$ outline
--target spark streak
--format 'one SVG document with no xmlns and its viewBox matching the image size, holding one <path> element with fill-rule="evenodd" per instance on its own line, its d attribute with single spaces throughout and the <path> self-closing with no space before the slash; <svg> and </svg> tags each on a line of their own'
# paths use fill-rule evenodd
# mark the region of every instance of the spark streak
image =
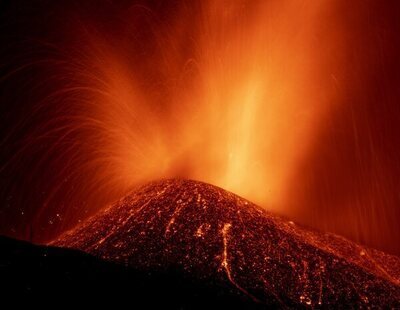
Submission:
<svg viewBox="0 0 400 310">
<path fill-rule="evenodd" d="M 239 285 L 233 278 L 231 272 L 230 266 L 229 264 L 228 249 L 229 231 L 232 225 L 229 223 L 224 223 L 224 225 L 221 231 L 222 235 L 223 243 L 223 249 L 221 266 L 224 269 L 229 280 L 235 287 L 245 294 L 252 298 L 253 300 L 258 302 L 258 299 L 251 294 L 246 290 Z"/>
</svg>

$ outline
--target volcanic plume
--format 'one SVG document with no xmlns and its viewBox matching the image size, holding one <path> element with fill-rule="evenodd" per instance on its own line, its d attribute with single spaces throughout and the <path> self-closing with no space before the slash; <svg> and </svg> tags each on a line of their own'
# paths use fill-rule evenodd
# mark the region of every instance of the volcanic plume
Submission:
<svg viewBox="0 0 400 310">
<path fill-rule="evenodd" d="M 400 4 L 358 0 L 353 1 L 199 0 L 132 0 L 110 1 L 106 0 L 32 1 L 1 1 L 0 15 L 0 233 L 11 237 L 45 243 L 125 195 L 134 187 L 155 180 L 169 178 L 195 179 L 227 189 L 267 209 L 315 228 L 340 234 L 358 242 L 400 255 L 400 202 L 399 130 L 400 66 L 399 53 Z"/>
<path fill-rule="evenodd" d="M 400 242 L 400 56 L 400 2 L 353 0 L 286 1 L 278 0 L 32 0 L 28 1 L 0 1 L 0 277 L 10 288 L 1 292 L 46 292 L 55 280 L 64 296 L 85 295 L 87 285 L 96 293 L 145 292 L 163 291 L 163 296 L 173 295 L 173 305 L 196 304 L 199 299 L 219 300 L 224 307 L 244 299 L 244 304 L 288 306 L 399 306 L 400 260 Z M 184 302 L 170 287 L 182 288 L 180 274 L 194 281 Z M 148 274 L 158 273 L 163 280 L 156 285 Z M 160 290 L 165 279 L 170 291 Z M 119 286 L 102 284 L 115 281 Z M 143 280 L 149 285 L 140 289 Z"/>
<path fill-rule="evenodd" d="M 235 194 L 209 184 L 195 181 L 172 179 L 150 183 L 137 189 L 122 199 L 59 238 L 54 245 L 79 249 L 104 259 L 124 264 L 137 269 L 151 272 L 176 268 L 197 279 L 217 283 L 254 303 L 281 306 L 295 306 L 306 305 L 316 307 L 336 306 L 345 304 L 356 307 L 384 305 L 400 307 L 400 259 L 356 244 L 336 235 L 311 231 L 283 218 L 274 215 Z"/>
</svg>

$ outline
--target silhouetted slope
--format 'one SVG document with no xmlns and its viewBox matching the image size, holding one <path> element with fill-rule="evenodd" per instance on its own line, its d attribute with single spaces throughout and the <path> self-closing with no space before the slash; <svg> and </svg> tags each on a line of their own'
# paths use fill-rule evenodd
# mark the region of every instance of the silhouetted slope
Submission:
<svg viewBox="0 0 400 310">
<path fill-rule="evenodd" d="M 221 292 L 233 293 L 248 303 L 283 306 L 305 306 L 322 307 L 344 305 L 356 307 L 363 306 L 400 306 L 399 258 L 371 249 L 367 249 L 338 236 L 311 231 L 264 211 L 248 201 L 217 187 L 199 182 L 183 180 L 166 180 L 152 183 L 140 188 L 57 240 L 54 245 L 79 249 L 110 261 L 124 264 L 142 271 L 156 271 L 171 274 L 171 270 L 179 270 L 182 274 L 219 288 Z"/>
<path fill-rule="evenodd" d="M 31 308 L 35 307 L 56 309 L 60 307 L 79 308 L 86 304 L 92 308 L 96 306 L 107 306 L 111 309 L 119 308 L 142 309 L 203 309 L 212 306 L 221 306 L 247 308 L 257 308 L 255 304 L 249 302 L 226 289 L 215 284 L 185 275 L 179 270 L 171 269 L 167 272 L 145 272 L 99 259 L 80 251 L 53 247 L 33 245 L 28 243 L 0 236 L 0 309 L 14 309 L 21 305 L 25 305 Z"/>
</svg>

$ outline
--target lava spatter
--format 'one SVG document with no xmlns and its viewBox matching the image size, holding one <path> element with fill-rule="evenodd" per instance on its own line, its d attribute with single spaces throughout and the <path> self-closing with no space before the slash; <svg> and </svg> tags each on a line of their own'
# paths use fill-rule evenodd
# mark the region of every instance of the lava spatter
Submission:
<svg viewBox="0 0 400 310">
<path fill-rule="evenodd" d="M 141 187 L 79 226 L 60 237 L 53 244 L 79 249 L 105 259 L 125 264 L 143 270 L 166 270 L 177 267 L 190 276 L 208 281 L 223 283 L 226 288 L 255 302 L 267 305 L 324 307 L 337 305 L 366 306 L 387 306 L 400 307 L 400 259 L 373 249 L 368 249 L 335 235 L 308 230 L 285 219 L 271 214 L 248 201 L 220 188 L 201 182 L 185 180 L 162 180 Z"/>
</svg>

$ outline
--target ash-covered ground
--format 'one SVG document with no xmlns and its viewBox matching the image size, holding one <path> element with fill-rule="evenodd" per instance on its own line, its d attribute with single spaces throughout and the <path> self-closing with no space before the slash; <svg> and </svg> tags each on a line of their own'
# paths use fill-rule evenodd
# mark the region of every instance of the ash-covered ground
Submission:
<svg viewBox="0 0 400 310">
<path fill-rule="evenodd" d="M 220 290 L 217 295 L 235 296 L 246 304 L 286 307 L 314 307 L 321 308 L 335 306 L 363 307 L 380 306 L 400 307 L 400 258 L 366 248 L 335 235 L 317 232 L 300 227 L 292 222 L 269 213 L 248 201 L 222 189 L 202 182 L 183 180 L 164 180 L 145 185 L 58 239 L 52 245 L 77 249 L 114 263 L 118 263 L 149 274 L 160 272 L 166 274 L 177 271 L 186 277 L 200 281 L 214 290 Z"/>
</svg>

